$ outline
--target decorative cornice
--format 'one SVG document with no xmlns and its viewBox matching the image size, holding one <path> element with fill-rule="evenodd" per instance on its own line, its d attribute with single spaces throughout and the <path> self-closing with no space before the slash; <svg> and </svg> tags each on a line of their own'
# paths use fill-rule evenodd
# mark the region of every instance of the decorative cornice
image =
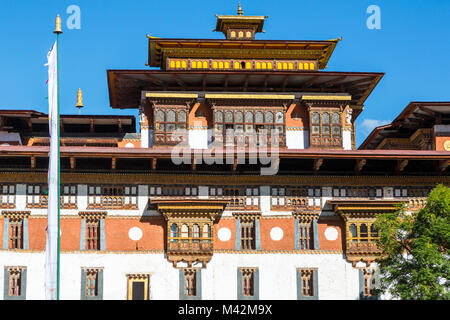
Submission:
<svg viewBox="0 0 450 320">
<path fill-rule="evenodd" d="M 282 94 L 277 95 L 273 94 L 205 94 L 205 98 L 208 99 L 260 99 L 264 100 L 268 99 L 273 100 L 294 100 L 296 95 Z"/>
<path fill-rule="evenodd" d="M 81 218 L 88 220 L 94 220 L 103 219 L 107 216 L 107 212 L 105 211 L 81 211 L 78 213 Z"/>
<path fill-rule="evenodd" d="M 350 101 L 351 99 L 351 95 L 302 95 L 301 99 L 304 100 L 322 100 L 341 101 Z"/>
<path fill-rule="evenodd" d="M 259 219 L 261 218 L 261 212 L 259 211 L 257 212 L 233 212 L 232 214 L 235 219 L 238 219 L 243 221 L 247 221 Z"/>
<path fill-rule="evenodd" d="M 30 216 L 31 212 L 32 211 L 2 211 L 2 215 L 6 218 L 13 219 L 20 219 L 27 218 Z"/>
<path fill-rule="evenodd" d="M 301 221 L 304 221 L 309 222 L 314 220 L 318 220 L 320 215 L 320 211 L 312 211 L 297 209 L 292 212 L 292 217 Z"/>
<path fill-rule="evenodd" d="M 186 93 L 178 93 L 160 92 L 145 92 L 145 97 L 148 98 L 172 98 L 191 99 L 196 99 L 198 98 L 198 94 Z"/>
<path fill-rule="evenodd" d="M 305 127 L 290 127 L 286 126 L 286 131 L 300 131 L 309 130 L 309 128 Z"/>
<path fill-rule="evenodd" d="M 301 186 L 337 186 L 341 185 L 352 186 L 393 186 L 397 185 L 402 186 L 406 185 L 413 186 L 430 186 L 440 183 L 446 185 L 450 185 L 450 176 L 342 176 L 292 176 L 288 175 L 284 176 L 273 176 L 239 175 L 232 176 L 181 174 L 176 175 L 170 174 L 129 174 L 107 173 L 61 173 L 61 183 L 93 184 L 104 183 L 125 184 L 129 183 L 140 184 L 169 184 L 184 185 L 188 184 L 231 185 L 246 185 L 250 184 L 279 185 L 281 178 L 284 185 Z M 9 183 L 47 183 L 47 174 L 38 172 L 0 172 L 0 182 Z"/>
</svg>

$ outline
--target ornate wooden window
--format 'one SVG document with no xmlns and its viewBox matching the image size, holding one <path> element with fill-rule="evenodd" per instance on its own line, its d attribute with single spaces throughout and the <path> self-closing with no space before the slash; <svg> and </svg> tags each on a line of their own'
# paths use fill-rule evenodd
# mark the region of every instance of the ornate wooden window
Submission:
<svg viewBox="0 0 450 320">
<path fill-rule="evenodd" d="M 175 251 L 179 252 L 200 251 L 209 252 L 212 248 L 211 221 L 201 220 L 196 221 L 191 219 L 179 219 L 170 223 L 168 241 L 168 250 L 172 252 Z"/>
<path fill-rule="evenodd" d="M 198 270 L 189 268 L 183 270 L 184 274 L 184 295 L 187 296 L 196 296 L 197 294 L 197 288 L 196 284 L 197 280 L 197 271 Z"/>
<path fill-rule="evenodd" d="M 432 188 L 408 188 L 407 191 L 407 196 L 410 197 L 427 197 Z"/>
<path fill-rule="evenodd" d="M 34 185 L 27 185 L 27 202 L 26 207 L 29 208 L 47 208 L 48 202 L 48 189 L 46 185 L 41 184 L 38 184 Z"/>
<path fill-rule="evenodd" d="M 272 210 L 285 211 L 289 211 L 297 209 L 314 210 L 319 210 L 321 203 L 320 194 L 321 196 L 321 188 L 296 187 L 271 187 L 271 198 Z"/>
<path fill-rule="evenodd" d="M 312 228 L 312 221 L 301 221 L 303 222 L 299 222 L 298 226 L 299 230 L 298 229 L 299 237 L 299 249 L 304 250 L 308 250 L 312 248 L 312 233 L 313 235 Z"/>
<path fill-rule="evenodd" d="M 215 140 L 219 142 L 236 145 L 241 145 L 245 146 L 257 144 L 261 142 L 266 145 L 272 144 L 272 133 L 276 132 L 278 136 L 278 141 L 279 145 L 285 145 L 284 118 L 284 113 L 281 109 L 273 108 L 266 108 L 258 110 L 247 111 L 235 108 L 216 108 L 214 115 Z M 227 135 L 227 128 L 232 130 L 233 135 Z M 257 133 L 262 134 L 262 142 Z"/>
<path fill-rule="evenodd" d="M 137 204 L 138 190 L 137 186 L 126 186 L 107 185 L 103 186 L 88 186 L 88 209 L 137 209 Z"/>
<path fill-rule="evenodd" d="M 365 268 L 361 271 L 363 271 L 363 296 L 366 297 L 371 297 L 375 296 L 374 292 L 375 280 L 375 270 L 373 269 Z"/>
<path fill-rule="evenodd" d="M 255 220 L 245 220 L 240 222 L 241 242 L 241 249 L 246 250 L 255 250 L 256 248 L 256 240 L 255 236 L 256 232 Z"/>
<path fill-rule="evenodd" d="M 315 110 L 310 113 L 310 117 L 311 121 L 310 138 L 311 146 L 322 147 L 342 147 L 342 132 L 341 112 L 330 110 L 323 111 L 321 110 Z"/>
<path fill-rule="evenodd" d="M 191 196 L 196 197 L 198 194 L 198 187 L 196 186 L 181 186 L 173 185 L 169 186 L 151 185 L 153 186 L 149 186 L 149 195 L 152 196 L 159 196 L 157 197 L 164 196 L 175 197 L 179 196 L 180 197 Z"/>
<path fill-rule="evenodd" d="M 128 300 L 149 300 L 149 282 L 150 274 L 127 274 L 128 282 L 128 297 L 127 295 Z"/>
<path fill-rule="evenodd" d="M 154 126 L 155 130 L 154 135 L 154 144 L 170 145 L 177 144 L 185 139 L 185 134 L 182 132 L 187 130 L 188 118 L 188 113 L 187 107 L 176 107 L 165 107 L 164 108 L 158 107 L 154 107 Z M 179 129 L 178 133 L 175 132 Z"/>
<path fill-rule="evenodd" d="M 349 223 L 348 229 L 348 240 L 352 243 L 356 244 L 363 243 L 376 243 L 379 237 L 379 234 L 374 225 L 374 221 L 360 222 L 361 221 L 355 222 L 357 221 Z"/>
<path fill-rule="evenodd" d="M 301 283 L 302 296 L 306 297 L 310 297 L 314 296 L 314 278 L 313 280 L 314 274 L 314 269 L 300 269 Z"/>
<path fill-rule="evenodd" d="M 68 209 L 73 209 L 77 208 L 77 185 L 63 185 L 62 184 L 60 194 L 61 192 L 61 208 Z"/>
<path fill-rule="evenodd" d="M 8 273 L 9 271 L 9 282 L 8 295 L 12 297 L 16 297 L 21 296 L 22 288 L 22 269 L 20 268 L 9 268 Z"/>
<path fill-rule="evenodd" d="M 86 250 L 100 250 L 100 221 L 101 220 L 93 218 L 95 219 L 87 219 L 86 222 Z"/>
<path fill-rule="evenodd" d="M 86 269 L 85 272 L 86 272 L 86 276 L 85 293 L 86 297 L 97 297 L 99 293 L 98 288 L 98 283 L 99 269 Z"/>
<path fill-rule="evenodd" d="M 9 244 L 8 248 L 11 249 L 23 249 L 23 218 L 17 217 L 9 217 Z"/>
<path fill-rule="evenodd" d="M 1 185 L 0 186 L 0 206 L 1 208 L 10 209 L 15 208 L 15 189 L 16 189 L 14 184 L 3 184 Z"/>
<path fill-rule="evenodd" d="M 254 296 L 255 292 L 255 275 L 256 269 L 254 268 L 241 268 L 242 278 L 242 296 L 247 297 Z"/>
<path fill-rule="evenodd" d="M 211 198 L 226 199 L 229 201 L 226 207 L 227 210 L 235 209 L 244 210 L 255 210 L 259 209 L 259 187 L 209 187 L 209 195 Z"/>
</svg>

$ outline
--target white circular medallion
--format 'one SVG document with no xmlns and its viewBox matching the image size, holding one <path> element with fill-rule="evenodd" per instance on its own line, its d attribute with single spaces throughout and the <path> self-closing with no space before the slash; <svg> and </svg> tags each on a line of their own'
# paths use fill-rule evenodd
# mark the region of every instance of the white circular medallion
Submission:
<svg viewBox="0 0 450 320">
<path fill-rule="evenodd" d="M 137 227 L 133 227 L 131 228 L 130 229 L 128 235 L 131 240 L 137 241 L 141 239 L 143 234 L 141 229 Z"/>
<path fill-rule="evenodd" d="M 333 227 L 329 227 L 324 231 L 326 239 L 330 241 L 334 241 L 337 240 L 338 236 L 338 232 L 336 228 Z"/>
<path fill-rule="evenodd" d="M 275 241 L 278 241 L 282 239 L 284 234 L 282 229 L 278 227 L 275 227 L 271 229 L 270 234 L 271 239 Z"/>
<path fill-rule="evenodd" d="M 223 227 L 225 228 L 220 228 L 218 231 L 218 236 L 219 240 L 223 241 L 224 242 L 230 240 L 231 236 L 231 232 L 230 229 Z"/>
<path fill-rule="evenodd" d="M 128 148 L 134 148 L 134 144 L 130 142 L 126 144 L 125 147 Z"/>
</svg>

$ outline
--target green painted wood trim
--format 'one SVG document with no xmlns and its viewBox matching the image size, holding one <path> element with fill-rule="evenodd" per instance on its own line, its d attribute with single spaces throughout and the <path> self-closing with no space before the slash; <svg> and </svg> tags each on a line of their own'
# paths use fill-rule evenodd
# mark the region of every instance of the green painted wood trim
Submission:
<svg viewBox="0 0 450 320">
<path fill-rule="evenodd" d="M 28 218 L 24 218 L 23 221 L 23 249 L 28 250 L 29 248 L 29 234 L 28 229 L 29 231 L 28 224 Z"/>
<path fill-rule="evenodd" d="M 236 219 L 236 224 L 235 241 L 235 250 L 240 250 L 241 240 L 240 219 Z"/>
<path fill-rule="evenodd" d="M 295 240 L 294 246 L 295 250 L 298 250 L 299 248 L 299 220 L 297 219 L 295 219 L 295 233 L 294 242 Z"/>
<path fill-rule="evenodd" d="M 4 220 L 3 237 L 3 249 L 6 250 L 8 249 L 8 234 L 9 222 L 9 218 L 6 218 L 5 216 Z"/>
<path fill-rule="evenodd" d="M 256 219 L 255 222 L 255 249 L 257 250 L 261 250 L 260 230 L 260 223 L 259 219 Z"/>
<path fill-rule="evenodd" d="M 86 245 L 85 241 L 86 227 L 86 221 L 87 220 L 83 219 L 81 221 L 80 239 L 80 251 L 85 250 L 85 245 Z"/>
<path fill-rule="evenodd" d="M 83 300 L 87 300 L 87 298 L 85 293 L 86 283 L 86 273 L 84 269 L 81 269 L 81 278 L 80 295 L 80 299 Z"/>
<path fill-rule="evenodd" d="M 314 250 L 319 250 L 319 243 L 318 228 L 318 224 L 317 220 L 313 220 L 312 224 L 313 228 L 313 236 Z"/>
<path fill-rule="evenodd" d="M 101 251 L 105 251 L 106 250 L 105 235 L 105 221 L 104 219 L 100 219 L 100 249 Z"/>
</svg>

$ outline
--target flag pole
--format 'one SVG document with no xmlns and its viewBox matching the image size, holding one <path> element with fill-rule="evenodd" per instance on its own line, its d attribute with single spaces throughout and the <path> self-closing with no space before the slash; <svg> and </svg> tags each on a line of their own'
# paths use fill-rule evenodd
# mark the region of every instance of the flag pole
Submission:
<svg viewBox="0 0 450 320">
<path fill-rule="evenodd" d="M 54 32 L 56 35 L 57 61 L 57 124 L 57 160 L 57 199 L 58 203 L 57 208 L 58 212 L 57 245 L 57 300 L 61 299 L 60 298 L 60 91 L 59 80 L 60 76 L 59 65 L 59 37 L 62 32 L 61 27 L 61 19 L 58 13 L 55 23 L 55 28 Z"/>
</svg>

